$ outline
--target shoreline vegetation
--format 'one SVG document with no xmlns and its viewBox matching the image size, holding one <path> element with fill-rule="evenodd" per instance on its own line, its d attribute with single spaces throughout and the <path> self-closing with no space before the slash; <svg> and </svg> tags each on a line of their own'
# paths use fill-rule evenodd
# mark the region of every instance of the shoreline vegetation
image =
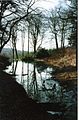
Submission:
<svg viewBox="0 0 79 120">
<path fill-rule="evenodd" d="M 0 71 L 1 71 L 5 69 L 7 69 L 5 68 L 11 64 L 9 57 L 8 57 L 4 55 L 0 55 Z"/>
<path fill-rule="evenodd" d="M 26 62 L 30 61 L 28 62 L 39 62 L 47 65 L 53 67 L 55 71 L 51 74 L 53 75 L 54 74 L 55 79 L 62 80 L 70 80 L 77 79 L 77 62 L 76 57 L 77 59 L 76 53 L 76 49 L 74 48 L 65 48 L 57 50 L 52 50 L 51 56 L 39 58 L 33 58 L 32 55 L 32 53 L 30 57 L 26 56 L 21 60 L 25 62 Z M 5 69 L 7 65 L 12 64 L 9 62 L 9 58 L 5 56 L 1 55 L 0 56 L 0 70 Z"/>
<path fill-rule="evenodd" d="M 76 49 L 74 48 L 68 48 L 64 49 L 64 53 L 62 49 L 62 52 L 61 50 L 56 52 L 56 54 L 55 52 L 53 56 L 53 53 L 51 57 L 49 57 L 42 59 L 36 59 L 36 61 L 43 62 L 48 65 L 53 67 L 55 69 L 54 73 L 51 74 L 54 74 L 56 79 L 63 80 L 70 80 L 77 79 L 77 62 L 76 57 L 77 59 L 76 53 Z"/>
<path fill-rule="evenodd" d="M 1 119 L 5 119 L 12 120 L 16 119 L 18 120 L 22 119 L 21 120 L 27 119 L 32 120 L 44 120 L 56 119 L 58 120 L 58 118 L 61 119 L 61 115 L 59 116 L 56 114 L 52 116 L 45 111 L 50 108 L 51 105 L 51 110 L 54 111 L 61 112 L 65 110 L 66 108 L 64 107 L 66 106 L 61 103 L 52 103 L 52 107 L 51 104 L 40 104 L 35 102 L 35 101 L 28 97 L 27 93 L 25 91 L 21 85 L 17 83 L 13 77 L 7 73 L 6 73 L 2 70 L 6 69 L 6 67 L 12 63 L 9 62 L 9 58 L 8 58 L 5 56 L 0 55 L 0 90 L 1 96 L 0 103 Z M 56 53 L 50 57 L 41 59 L 34 59 L 38 62 L 44 62 L 42 63 L 49 65 L 47 66 L 51 66 L 55 69 L 54 73 L 50 73 L 55 76 L 55 79 L 60 80 L 64 87 L 66 87 L 65 83 L 68 82 L 68 84 L 74 82 L 76 86 L 77 82 L 76 83 L 77 78 L 77 74 L 76 57 L 76 50 L 74 49 L 68 48 L 70 49 L 65 49 L 64 55 L 62 54 L 63 52 L 60 54 L 60 52 Z M 73 80 L 72 82 L 69 80 Z M 39 115 L 40 113 L 40 117 Z"/>
<path fill-rule="evenodd" d="M 26 55 L 22 60 L 25 62 L 35 62 L 45 64 L 52 67 L 52 69 L 53 67 L 55 71 L 52 73 L 52 77 L 54 74 L 54 78 L 58 80 L 77 80 L 77 53 L 76 48 L 71 47 L 65 48 L 64 48 L 56 50 L 48 51 L 44 49 L 40 50 L 42 51 L 37 53 L 39 53 L 38 56 L 40 57 L 36 57 L 34 58 L 31 53 L 31 56 L 29 57 Z M 48 55 L 48 52 L 52 54 Z"/>
</svg>

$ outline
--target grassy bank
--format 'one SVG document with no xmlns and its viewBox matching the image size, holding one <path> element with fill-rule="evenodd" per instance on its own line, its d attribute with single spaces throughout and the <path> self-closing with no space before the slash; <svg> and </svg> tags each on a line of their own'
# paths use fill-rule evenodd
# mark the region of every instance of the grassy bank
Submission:
<svg viewBox="0 0 79 120">
<path fill-rule="evenodd" d="M 38 61 L 43 61 L 44 63 L 49 65 L 55 68 L 55 75 L 56 79 L 67 80 L 72 80 L 76 78 L 77 78 L 77 73 L 76 66 L 77 68 L 76 63 L 76 49 L 74 48 L 64 48 L 66 49 L 61 49 L 52 51 L 52 55 L 49 57 L 41 59 L 35 59 Z"/>
<path fill-rule="evenodd" d="M 47 64 L 61 68 L 67 66 L 76 66 L 76 49 L 72 48 L 66 48 L 64 49 L 60 49 L 56 51 L 53 51 L 51 56 L 43 59 L 40 59 L 40 60 L 45 62 Z"/>
<path fill-rule="evenodd" d="M 76 56 L 76 49 L 74 48 L 65 48 L 63 49 L 55 50 L 51 50 L 47 51 L 45 50 L 46 53 L 49 52 L 49 55 L 46 55 L 49 57 L 43 57 L 42 55 L 42 58 L 38 58 L 38 59 L 33 57 L 33 53 L 30 53 L 29 58 L 27 55 L 23 58 L 21 60 L 23 61 L 34 62 L 36 62 L 34 61 L 39 62 L 37 61 L 42 62 L 42 64 L 46 64 L 53 67 L 55 70 L 55 72 L 51 74 L 53 75 L 54 73 L 56 79 L 65 80 L 72 80 L 77 78 L 77 71 L 76 67 L 77 69 L 76 59 L 77 61 Z M 5 56 L 0 55 L 0 70 L 2 70 L 6 68 L 6 66 L 10 64 L 9 60 L 10 59 Z"/>
</svg>

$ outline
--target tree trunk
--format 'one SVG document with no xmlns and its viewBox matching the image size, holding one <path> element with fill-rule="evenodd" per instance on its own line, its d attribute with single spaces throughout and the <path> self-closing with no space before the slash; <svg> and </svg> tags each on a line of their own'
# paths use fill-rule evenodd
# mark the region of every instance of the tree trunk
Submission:
<svg viewBox="0 0 79 120">
<path fill-rule="evenodd" d="M 55 39 L 56 45 L 56 49 L 58 49 L 58 44 L 57 37 L 57 33 L 55 33 Z"/>
<path fill-rule="evenodd" d="M 14 50 L 14 45 L 12 50 L 13 54 L 13 61 L 14 59 L 14 55 L 15 57 Z"/>
<path fill-rule="evenodd" d="M 34 45 L 34 56 L 35 58 L 36 50 L 36 45 Z"/>
<path fill-rule="evenodd" d="M 63 24 L 61 32 L 61 48 L 64 48 L 64 43 L 65 35 L 65 31 L 64 26 L 65 28 L 64 22 L 63 20 Z"/>
<path fill-rule="evenodd" d="M 29 37 L 30 32 L 29 29 L 29 25 L 28 28 L 28 57 L 29 55 L 29 39 L 30 35 Z"/>
<path fill-rule="evenodd" d="M 64 40 L 65 36 L 64 38 L 64 32 L 62 30 L 61 41 L 61 48 L 64 48 Z"/>
<path fill-rule="evenodd" d="M 3 47 L 1 45 L 0 50 L 0 54 L 2 51 Z"/>
<path fill-rule="evenodd" d="M 36 53 L 36 48 L 37 40 L 35 38 L 34 43 L 34 58 Z"/>
<path fill-rule="evenodd" d="M 17 49 L 15 44 L 15 50 L 17 61 L 18 59 L 18 54 Z"/>
</svg>

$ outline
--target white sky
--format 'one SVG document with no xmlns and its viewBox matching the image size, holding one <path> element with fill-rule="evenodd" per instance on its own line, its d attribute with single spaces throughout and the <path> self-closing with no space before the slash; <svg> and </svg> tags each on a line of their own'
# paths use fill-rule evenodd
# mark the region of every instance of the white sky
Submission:
<svg viewBox="0 0 79 120">
<path fill-rule="evenodd" d="M 37 7 L 43 8 L 47 10 L 49 10 L 55 7 L 55 6 L 58 6 L 59 4 L 64 5 L 64 1 L 67 1 L 67 0 L 40 0 L 40 2 L 37 2 L 35 5 Z M 49 40 L 50 36 L 48 35 L 46 36 L 46 38 L 44 38 L 45 39 L 45 41 L 43 41 L 43 43 L 42 43 L 42 47 L 45 47 L 45 48 L 49 49 L 49 48 L 55 48 L 55 43 L 54 40 L 53 41 Z M 18 42 L 17 42 L 17 48 L 18 50 L 22 50 L 22 41 L 20 36 L 21 36 L 21 33 L 19 34 Z M 24 50 L 26 50 L 27 51 L 27 45 L 28 43 L 27 42 L 28 40 L 27 40 L 27 37 L 25 37 Z M 32 50 L 33 47 L 30 45 L 30 50 Z M 12 46 L 10 45 L 10 43 L 6 47 Z M 48 34 L 48 33 L 47 33 Z"/>
<path fill-rule="evenodd" d="M 55 7 L 59 2 L 59 0 L 40 0 L 40 2 L 37 2 L 36 5 L 38 7 L 44 8 L 44 9 L 48 10 Z"/>
</svg>

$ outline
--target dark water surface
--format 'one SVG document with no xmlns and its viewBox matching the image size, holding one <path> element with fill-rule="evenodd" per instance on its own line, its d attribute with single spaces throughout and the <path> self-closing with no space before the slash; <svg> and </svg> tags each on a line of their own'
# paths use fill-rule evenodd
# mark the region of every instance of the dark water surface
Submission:
<svg viewBox="0 0 79 120">
<path fill-rule="evenodd" d="M 17 62 L 15 62 L 10 65 L 6 71 L 7 72 L 14 75 L 16 77 L 16 81 L 23 86 L 29 96 L 30 97 L 34 99 L 34 100 L 40 104 L 41 103 L 61 104 L 61 108 L 59 109 L 57 105 L 54 110 L 55 111 L 53 111 L 49 109 L 48 110 L 49 113 L 54 114 L 61 115 L 62 113 L 62 118 L 58 119 L 61 120 L 76 120 L 77 118 L 77 107 L 76 109 L 77 103 L 77 88 L 76 81 L 73 80 L 69 81 L 70 80 L 65 81 L 61 81 L 54 79 L 54 78 L 51 73 L 55 70 L 53 68 L 43 64 L 35 63 L 27 63 L 19 61 Z M 62 111 L 60 110 L 61 109 L 62 109 Z"/>
</svg>

